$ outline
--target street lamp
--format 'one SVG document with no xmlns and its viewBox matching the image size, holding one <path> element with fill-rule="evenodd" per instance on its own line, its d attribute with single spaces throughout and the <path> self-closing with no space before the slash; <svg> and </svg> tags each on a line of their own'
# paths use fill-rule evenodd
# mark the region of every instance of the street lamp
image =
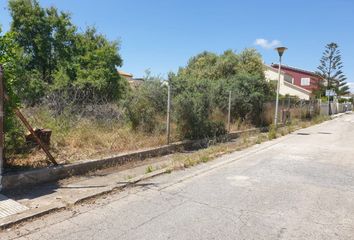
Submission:
<svg viewBox="0 0 354 240">
<path fill-rule="evenodd" d="M 279 61 L 278 78 L 277 86 L 276 99 L 275 117 L 274 119 L 275 119 L 274 123 L 276 129 L 277 128 L 278 118 L 278 111 L 279 93 L 280 84 L 281 72 L 281 62 L 283 53 L 288 49 L 285 47 L 277 47 L 276 49 L 279 55 Z"/>
</svg>

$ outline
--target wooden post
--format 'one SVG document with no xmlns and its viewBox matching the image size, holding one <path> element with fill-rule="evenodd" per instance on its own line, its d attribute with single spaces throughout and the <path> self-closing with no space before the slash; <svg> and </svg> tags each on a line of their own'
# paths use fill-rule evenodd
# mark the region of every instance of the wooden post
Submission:
<svg viewBox="0 0 354 240">
<path fill-rule="evenodd" d="M 58 165 L 54 158 L 49 151 L 47 147 L 39 138 L 35 133 L 33 129 L 30 124 L 18 108 L 15 108 L 13 109 L 17 117 L 20 119 L 27 129 L 28 129 L 35 139 L 37 143 L 43 150 L 46 154 L 49 159 L 54 165 Z M 4 99 L 7 101 L 9 101 L 9 97 L 5 94 L 4 95 Z"/>
<path fill-rule="evenodd" d="M 0 192 L 2 189 L 2 178 L 3 174 L 4 158 L 4 85 L 3 80 L 4 82 L 4 76 L 3 67 L 0 63 Z"/>
</svg>

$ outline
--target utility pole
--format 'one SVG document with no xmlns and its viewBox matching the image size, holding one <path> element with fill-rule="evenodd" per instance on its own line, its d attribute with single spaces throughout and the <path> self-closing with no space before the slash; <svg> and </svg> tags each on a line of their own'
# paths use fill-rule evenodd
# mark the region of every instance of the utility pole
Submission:
<svg viewBox="0 0 354 240">
<path fill-rule="evenodd" d="M 230 90 L 229 92 L 228 107 L 228 131 L 230 134 L 231 123 L 230 125 L 231 119 L 231 96 L 232 92 Z"/>
<path fill-rule="evenodd" d="M 0 63 L 0 192 L 2 189 L 2 178 L 3 174 L 4 158 L 4 74 L 3 67 Z"/>
<path fill-rule="evenodd" d="M 167 145 L 171 144 L 170 143 L 170 119 L 171 103 L 171 82 L 169 78 L 167 85 L 168 92 L 167 105 L 167 119 L 166 123 Z"/>
</svg>

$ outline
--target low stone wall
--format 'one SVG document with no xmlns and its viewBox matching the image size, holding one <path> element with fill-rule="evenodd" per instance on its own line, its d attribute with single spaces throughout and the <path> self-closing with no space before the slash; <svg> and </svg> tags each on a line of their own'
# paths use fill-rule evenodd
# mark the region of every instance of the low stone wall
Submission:
<svg viewBox="0 0 354 240">
<path fill-rule="evenodd" d="M 136 151 L 128 153 L 120 154 L 99 159 L 95 159 L 79 161 L 75 163 L 31 170 L 14 173 L 5 174 L 2 179 L 3 190 L 9 190 L 22 187 L 26 187 L 49 182 L 53 182 L 76 175 L 82 175 L 92 171 L 111 167 L 121 165 L 130 161 L 138 161 L 153 157 L 161 156 L 186 150 L 205 148 L 218 142 L 225 142 L 237 138 L 243 134 L 249 133 L 250 134 L 261 131 L 257 128 L 240 131 L 230 133 L 214 139 L 188 140 L 154 148 Z"/>
</svg>

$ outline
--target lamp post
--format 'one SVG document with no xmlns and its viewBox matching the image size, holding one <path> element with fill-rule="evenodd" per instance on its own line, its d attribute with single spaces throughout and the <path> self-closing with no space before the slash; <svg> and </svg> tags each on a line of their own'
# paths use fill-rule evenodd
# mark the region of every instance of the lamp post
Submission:
<svg viewBox="0 0 354 240">
<path fill-rule="evenodd" d="M 275 115 L 274 122 L 275 128 L 277 128 L 278 118 L 278 113 L 279 95 L 280 82 L 281 74 L 281 62 L 283 53 L 288 49 L 285 47 L 278 47 L 276 49 L 279 55 L 279 61 L 278 78 L 277 85 L 276 98 L 276 102 Z"/>
</svg>

